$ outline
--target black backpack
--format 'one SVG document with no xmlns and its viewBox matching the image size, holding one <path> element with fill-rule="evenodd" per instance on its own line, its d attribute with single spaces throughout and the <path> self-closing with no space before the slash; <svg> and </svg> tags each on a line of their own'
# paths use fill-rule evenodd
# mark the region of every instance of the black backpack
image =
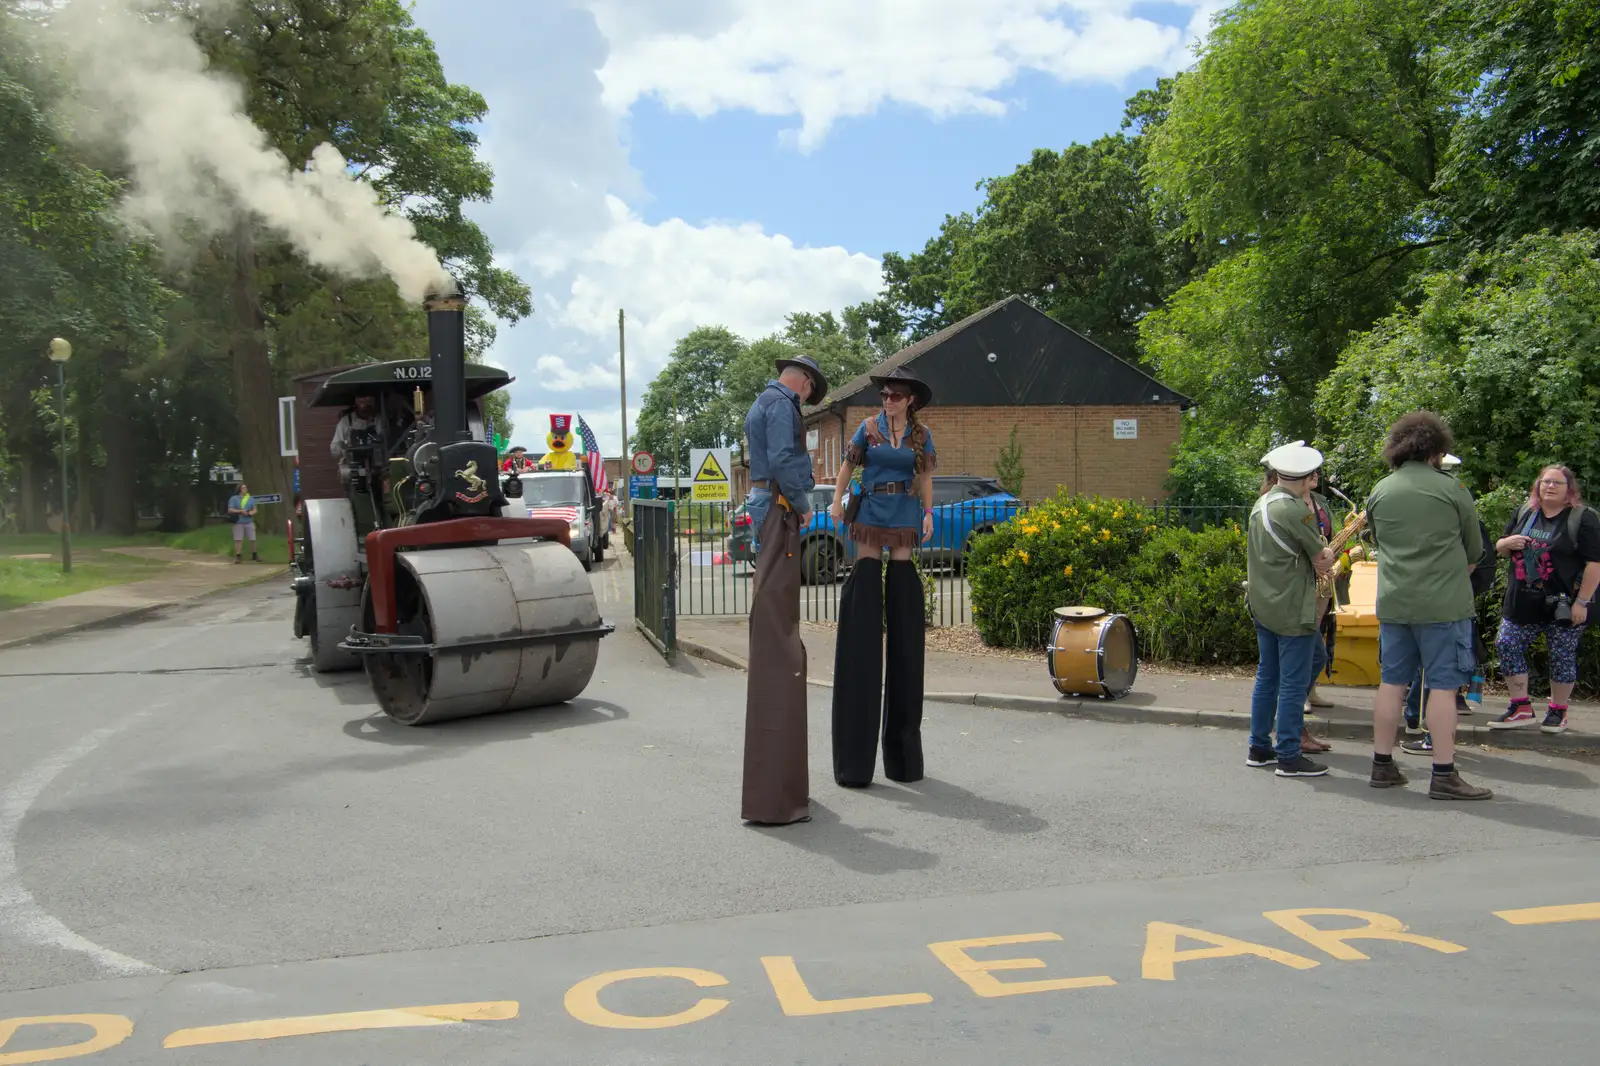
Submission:
<svg viewBox="0 0 1600 1066">
<path fill-rule="evenodd" d="M 1585 513 L 1594 513 L 1600 518 L 1600 514 L 1585 503 L 1569 508 L 1567 519 L 1567 533 L 1569 543 L 1575 548 L 1578 543 L 1578 538 L 1582 520 Z M 1531 507 L 1525 502 L 1519 507 L 1515 519 L 1516 524 L 1520 527 L 1524 524 L 1531 513 Z"/>
<path fill-rule="evenodd" d="M 1493 540 L 1489 538 L 1488 530 L 1480 519 L 1479 530 L 1484 546 L 1484 552 L 1471 573 L 1470 578 L 1473 596 L 1480 597 L 1492 590 L 1497 570 L 1497 559 Z"/>
</svg>

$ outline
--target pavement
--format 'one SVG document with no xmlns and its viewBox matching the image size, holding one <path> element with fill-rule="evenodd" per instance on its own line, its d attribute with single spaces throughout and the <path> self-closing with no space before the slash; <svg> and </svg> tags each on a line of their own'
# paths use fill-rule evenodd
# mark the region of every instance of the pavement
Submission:
<svg viewBox="0 0 1600 1066">
<path fill-rule="evenodd" d="M 930 647 L 926 650 L 924 696 L 929 701 L 1048 712 L 1114 721 L 1206 726 L 1248 731 L 1253 680 L 1244 677 L 1169 670 L 1141 662 L 1132 692 L 1117 700 L 1064 697 L 1052 685 L 1043 655 L 1027 658 L 1004 653 L 972 655 Z M 1503 709 L 1503 702 L 1490 696 L 1476 713 L 1460 715 L 1456 736 L 1460 743 L 1555 751 L 1600 753 L 1600 704 L 1574 703 L 1569 714 L 1570 729 L 1556 736 L 1535 729 L 1490 730 L 1485 722 Z M 683 653 L 743 671 L 748 647 L 748 629 L 745 617 L 680 616 L 676 619 L 678 647 Z M 1308 721 L 1316 735 L 1332 739 L 1371 740 L 1372 701 L 1377 689 L 1322 685 L 1318 691 L 1335 706 L 1317 709 Z M 808 681 L 823 688 L 832 686 L 836 629 L 829 625 L 802 622 L 802 637 L 808 653 Z"/>
<path fill-rule="evenodd" d="M 1589 1066 L 1600 1033 L 1600 760 L 1535 752 L 1463 750 L 1462 774 L 1496 789 L 1493 801 L 1463 805 L 1428 801 L 1422 772 L 1405 789 L 1370 790 L 1362 751 L 1335 751 L 1329 777 L 1295 781 L 1245 767 L 1236 735 L 932 701 L 925 706 L 926 780 L 844 791 L 831 783 L 827 690 L 814 687 L 809 708 L 813 821 L 769 830 L 739 821 L 745 681 L 738 671 L 687 656 L 668 664 L 626 623 L 633 593 L 626 565 L 610 558 L 589 577 L 610 622 L 592 685 L 572 703 L 409 730 L 381 715 L 361 674 L 314 675 L 290 630 L 291 594 L 269 585 L 232 589 L 119 625 L 0 652 L 0 1062 L 510 1064 L 1059 1062 L 1232 1064 L 1292 1057 L 1316 1066 L 1397 1056 Z"/>
<path fill-rule="evenodd" d="M 33 604 L 0 611 L 0 648 L 28 644 L 99 626 L 129 623 L 163 608 L 187 602 L 218 591 L 286 574 L 283 565 L 246 562 L 235 564 L 232 559 L 211 554 L 154 546 L 129 546 L 101 550 L 165 562 L 171 566 L 155 578 L 109 586 Z"/>
</svg>

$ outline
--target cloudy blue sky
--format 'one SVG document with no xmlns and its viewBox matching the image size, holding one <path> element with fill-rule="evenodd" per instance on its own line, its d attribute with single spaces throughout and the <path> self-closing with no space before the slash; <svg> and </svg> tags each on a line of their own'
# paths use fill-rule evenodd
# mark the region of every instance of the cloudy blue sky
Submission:
<svg viewBox="0 0 1600 1066">
<path fill-rule="evenodd" d="M 490 108 L 480 136 L 496 175 L 496 199 L 473 210 L 504 260 L 532 286 L 535 315 L 502 331 L 491 359 L 517 375 L 512 395 L 518 442 L 539 450 L 551 411 L 579 413 L 594 427 L 608 456 L 621 444 L 616 312 L 627 309 L 629 425 L 635 426 L 640 398 L 677 339 L 697 325 L 721 323 L 752 339 L 779 328 L 787 312 L 836 310 L 878 292 L 882 253 L 918 251 L 946 216 L 977 205 L 976 181 L 1008 172 L 1039 146 L 1057 148 L 1116 129 L 1125 97 L 1188 63 L 1218 0 L 1136 3 L 1125 0 L 526 0 L 415 0 L 415 19 L 434 39 L 448 76 L 483 93 Z"/>
</svg>

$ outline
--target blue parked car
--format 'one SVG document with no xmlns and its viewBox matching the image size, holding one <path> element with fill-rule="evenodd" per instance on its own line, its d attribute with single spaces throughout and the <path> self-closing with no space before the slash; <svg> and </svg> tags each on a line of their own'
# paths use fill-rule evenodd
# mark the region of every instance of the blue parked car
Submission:
<svg viewBox="0 0 1600 1066">
<path fill-rule="evenodd" d="M 990 531 L 1016 515 L 1023 507 L 1019 499 L 1004 490 L 996 480 L 968 475 L 934 476 L 933 536 L 927 545 L 922 545 L 919 558 L 924 566 L 958 566 L 976 535 Z M 803 581 L 812 584 L 832 584 L 854 561 L 842 527 L 833 522 L 828 512 L 835 492 L 830 484 L 812 490 L 812 515 L 800 534 Z M 733 512 L 729 550 L 735 560 L 754 564 L 757 548 L 747 508 L 743 504 Z"/>
</svg>

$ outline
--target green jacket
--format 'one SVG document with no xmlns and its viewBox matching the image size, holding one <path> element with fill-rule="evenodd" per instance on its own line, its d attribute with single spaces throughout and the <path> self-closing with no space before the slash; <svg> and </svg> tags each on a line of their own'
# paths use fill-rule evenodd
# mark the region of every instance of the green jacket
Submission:
<svg viewBox="0 0 1600 1066">
<path fill-rule="evenodd" d="M 1282 489 L 1273 489 L 1258 499 L 1250 514 L 1247 541 L 1247 601 L 1254 619 L 1265 628 L 1284 637 L 1310 634 L 1317 631 L 1315 570 L 1311 560 L 1326 547 L 1308 503 Z"/>
<path fill-rule="evenodd" d="M 1474 616 L 1474 601 L 1468 565 L 1482 557 L 1485 547 L 1473 498 L 1456 478 L 1426 463 L 1414 461 L 1406 463 L 1376 484 L 1367 502 L 1369 527 L 1378 556 L 1376 613 L 1380 622 L 1414 624 L 1456 622 Z"/>
</svg>

